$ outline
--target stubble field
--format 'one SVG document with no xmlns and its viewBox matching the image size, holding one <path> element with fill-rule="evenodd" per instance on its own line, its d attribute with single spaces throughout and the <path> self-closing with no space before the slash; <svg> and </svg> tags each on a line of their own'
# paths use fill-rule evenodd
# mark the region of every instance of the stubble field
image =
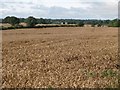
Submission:
<svg viewBox="0 0 120 90">
<path fill-rule="evenodd" d="M 3 31 L 3 40 L 2 47 L 3 51 L 2 55 L 3 59 L 2 65 L 3 63 L 3 86 L 8 88 L 12 87 L 16 87 L 19 88 L 24 87 L 28 88 L 29 87 L 36 88 L 40 87 L 45 88 L 62 88 L 69 87 L 67 88 L 74 87 L 79 87 L 83 88 L 84 87 L 88 88 L 105 87 L 109 88 L 118 86 L 118 68 L 117 70 L 116 65 L 118 62 L 117 58 L 118 52 L 118 28 L 98 27 L 61 27 L 59 28 L 53 28 L 33 29 L 13 30 L 9 30 Z"/>
</svg>

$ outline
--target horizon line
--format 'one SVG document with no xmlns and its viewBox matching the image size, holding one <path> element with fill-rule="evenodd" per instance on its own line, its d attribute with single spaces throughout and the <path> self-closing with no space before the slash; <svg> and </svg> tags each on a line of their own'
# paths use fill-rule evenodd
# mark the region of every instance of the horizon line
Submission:
<svg viewBox="0 0 120 90">
<path fill-rule="evenodd" d="M 11 18 L 13 16 L 19 18 L 27 18 L 31 16 L 37 19 L 43 18 L 44 19 L 54 19 L 52 20 L 59 19 L 67 19 L 80 20 L 109 20 L 120 19 L 118 17 L 114 18 L 56 18 L 44 17 L 36 17 L 31 15 L 27 17 L 21 17 L 13 15 L 7 15 L 9 16 L 2 17 L 0 17 L 0 19 L 4 19 L 6 17 L 10 16 Z"/>
</svg>

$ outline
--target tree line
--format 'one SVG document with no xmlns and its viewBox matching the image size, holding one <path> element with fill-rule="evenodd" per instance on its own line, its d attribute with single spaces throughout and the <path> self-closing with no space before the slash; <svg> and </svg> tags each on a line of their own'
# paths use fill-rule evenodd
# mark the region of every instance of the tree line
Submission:
<svg viewBox="0 0 120 90">
<path fill-rule="evenodd" d="M 120 27 L 120 20 L 116 19 L 112 20 L 96 20 L 98 19 L 90 20 L 89 19 L 87 20 L 73 19 L 50 19 L 36 18 L 32 16 L 30 16 L 27 18 L 18 18 L 14 16 L 9 16 L 5 17 L 3 20 L 2 18 L 2 23 L 8 23 L 12 25 L 13 26 L 18 27 L 19 25 L 19 23 L 23 22 L 27 24 L 28 27 L 35 27 L 36 24 L 75 24 L 79 26 L 85 26 L 83 25 L 88 24 L 92 26 L 93 27 L 98 26 L 99 27 L 103 26 L 114 27 Z"/>
</svg>

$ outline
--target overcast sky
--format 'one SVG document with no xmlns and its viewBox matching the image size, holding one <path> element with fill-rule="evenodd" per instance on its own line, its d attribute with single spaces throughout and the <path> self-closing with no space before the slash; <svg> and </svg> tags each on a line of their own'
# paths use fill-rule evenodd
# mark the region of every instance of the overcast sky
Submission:
<svg viewBox="0 0 120 90">
<path fill-rule="evenodd" d="M 0 18 L 3 18 L 7 16 L 12 16 L 23 17 L 34 16 L 38 18 L 57 18 L 61 19 L 59 18 L 78 19 L 110 19 L 117 18 L 118 16 L 118 1 L 120 0 L 0 0 L 0 13 L 2 13 L 2 15 L 0 15 Z"/>
</svg>

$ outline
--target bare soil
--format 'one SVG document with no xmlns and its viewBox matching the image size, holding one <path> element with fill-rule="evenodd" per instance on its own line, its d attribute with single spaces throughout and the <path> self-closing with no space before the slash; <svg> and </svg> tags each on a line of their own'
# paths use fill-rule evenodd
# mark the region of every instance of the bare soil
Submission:
<svg viewBox="0 0 120 90">
<path fill-rule="evenodd" d="M 118 51 L 118 29 L 116 28 L 102 27 L 67 27 L 61 27 L 59 28 L 53 28 L 31 29 L 27 29 L 9 30 L 3 31 L 3 41 L 2 45 L 3 53 L 2 52 L 3 58 L 3 63 L 2 61 L 3 67 L 3 86 L 8 88 L 15 87 L 19 88 L 24 87 L 29 88 L 27 87 L 36 88 L 40 87 L 45 88 L 50 88 L 48 87 L 56 88 L 75 87 L 84 88 L 82 87 L 91 88 L 104 87 L 111 88 L 118 87 L 118 69 L 116 68 Z"/>
</svg>

